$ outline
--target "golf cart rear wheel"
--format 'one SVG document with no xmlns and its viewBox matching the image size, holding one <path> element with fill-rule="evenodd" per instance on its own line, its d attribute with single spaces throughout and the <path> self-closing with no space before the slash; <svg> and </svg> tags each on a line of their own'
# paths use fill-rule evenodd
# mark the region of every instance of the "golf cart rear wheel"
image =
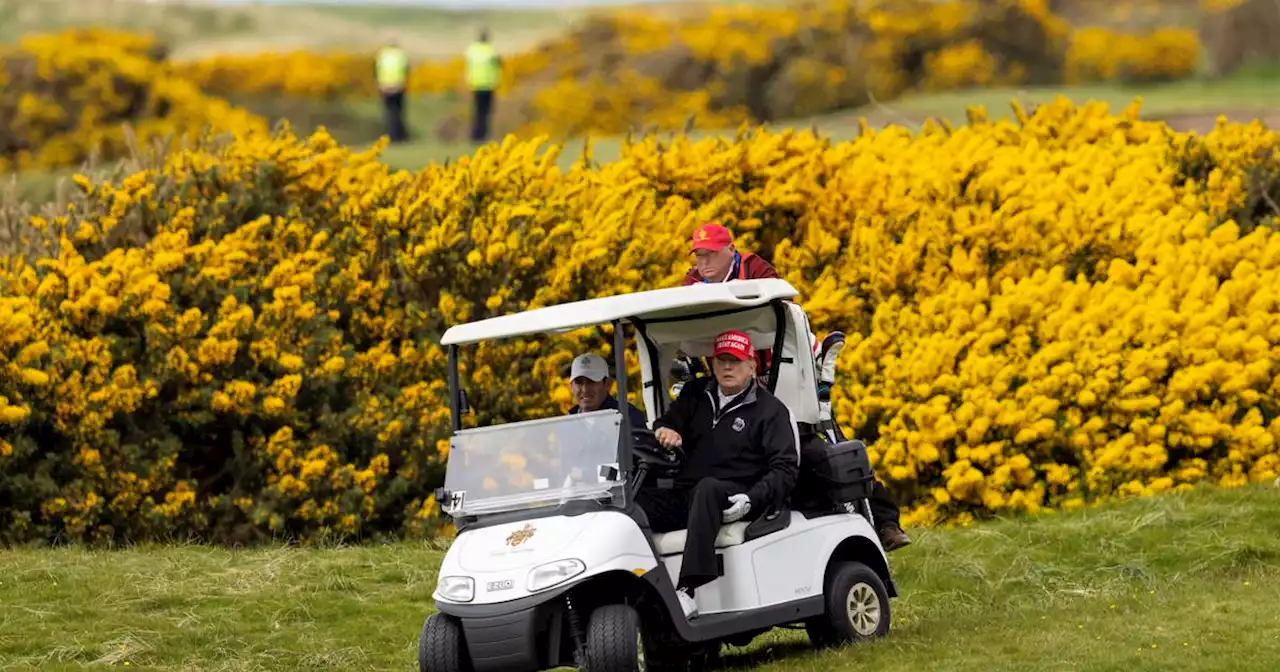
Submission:
<svg viewBox="0 0 1280 672">
<path fill-rule="evenodd" d="M 472 668 L 466 647 L 462 628 L 457 619 L 441 613 L 434 613 L 425 620 L 420 636 L 419 649 L 419 672 L 470 672 Z"/>
<path fill-rule="evenodd" d="M 591 612 L 587 628 L 583 666 L 586 672 L 645 672 L 647 668 L 645 657 L 645 649 L 639 615 L 632 606 L 621 604 L 611 604 L 598 607 Z"/>
<path fill-rule="evenodd" d="M 890 608 L 888 594 L 882 580 L 870 567 L 858 562 L 842 562 L 834 568 L 828 581 L 825 596 L 826 606 L 825 613 L 806 622 L 806 629 L 812 643 L 818 647 L 836 646 L 883 636 L 888 633 L 890 622 Z"/>
</svg>

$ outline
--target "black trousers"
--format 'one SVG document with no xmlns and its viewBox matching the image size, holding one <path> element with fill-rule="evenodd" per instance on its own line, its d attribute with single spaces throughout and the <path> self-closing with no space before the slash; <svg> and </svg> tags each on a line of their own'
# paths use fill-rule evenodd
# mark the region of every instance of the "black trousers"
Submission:
<svg viewBox="0 0 1280 672">
<path fill-rule="evenodd" d="M 397 143 L 407 140 L 407 132 L 404 120 L 404 91 L 382 94 L 384 113 L 384 118 L 387 130 L 387 134 L 392 142 Z"/>
<path fill-rule="evenodd" d="M 723 512 L 729 505 L 728 496 L 745 492 L 746 488 L 732 482 L 711 478 L 704 478 L 691 489 L 661 489 L 654 487 L 643 487 L 637 492 L 636 503 L 645 513 L 654 532 L 660 533 L 686 529 L 687 535 L 677 588 L 695 589 L 718 578 L 715 540 L 723 524 Z M 743 520 L 751 520 L 761 513 L 753 509 Z"/>
<path fill-rule="evenodd" d="M 874 518 L 874 527 L 879 531 L 890 525 L 900 528 L 900 512 L 898 507 L 883 484 L 875 478 L 869 502 L 872 514 Z"/>
<path fill-rule="evenodd" d="M 470 139 L 477 143 L 486 141 L 489 135 L 490 119 L 492 115 L 494 98 L 494 92 L 490 90 L 473 90 L 473 99 L 472 125 Z"/>
</svg>

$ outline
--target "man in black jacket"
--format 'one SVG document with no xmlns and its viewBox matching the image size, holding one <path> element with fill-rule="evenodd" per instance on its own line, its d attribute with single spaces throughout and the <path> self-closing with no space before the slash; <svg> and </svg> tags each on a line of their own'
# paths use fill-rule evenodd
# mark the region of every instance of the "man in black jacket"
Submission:
<svg viewBox="0 0 1280 672">
<path fill-rule="evenodd" d="M 755 517 L 785 500 L 795 483 L 799 467 L 799 441 L 797 425 L 785 404 L 756 382 L 756 360 L 749 335 L 730 330 L 717 336 L 712 364 L 714 378 L 699 378 L 686 384 L 668 411 L 653 424 L 657 440 L 665 447 L 683 450 L 683 465 L 672 489 L 642 488 L 637 495 L 637 504 L 644 510 L 655 533 L 687 529 L 686 543 L 676 593 L 687 619 L 698 616 L 694 590 L 718 577 L 714 544 L 721 525 Z"/>
</svg>

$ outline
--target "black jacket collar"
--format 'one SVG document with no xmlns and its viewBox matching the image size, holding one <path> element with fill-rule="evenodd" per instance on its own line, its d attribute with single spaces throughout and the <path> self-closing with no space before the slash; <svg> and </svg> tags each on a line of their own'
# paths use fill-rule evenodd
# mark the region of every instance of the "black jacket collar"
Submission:
<svg viewBox="0 0 1280 672">
<path fill-rule="evenodd" d="M 727 413 L 732 411 L 755 403 L 758 398 L 758 383 L 753 379 L 749 381 L 747 387 L 731 399 L 724 407 L 720 407 L 720 392 L 718 383 L 712 376 L 704 390 L 710 401 L 713 412 L 713 425 Z"/>
</svg>

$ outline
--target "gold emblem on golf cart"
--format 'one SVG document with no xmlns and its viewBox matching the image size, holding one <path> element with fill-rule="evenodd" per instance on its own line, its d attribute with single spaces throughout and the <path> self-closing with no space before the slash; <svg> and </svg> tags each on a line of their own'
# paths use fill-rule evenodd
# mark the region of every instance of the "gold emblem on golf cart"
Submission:
<svg viewBox="0 0 1280 672">
<path fill-rule="evenodd" d="M 523 528 L 512 533 L 507 537 L 506 542 L 508 546 L 515 547 L 522 544 L 534 535 L 535 529 L 530 524 L 526 523 Z"/>
</svg>

